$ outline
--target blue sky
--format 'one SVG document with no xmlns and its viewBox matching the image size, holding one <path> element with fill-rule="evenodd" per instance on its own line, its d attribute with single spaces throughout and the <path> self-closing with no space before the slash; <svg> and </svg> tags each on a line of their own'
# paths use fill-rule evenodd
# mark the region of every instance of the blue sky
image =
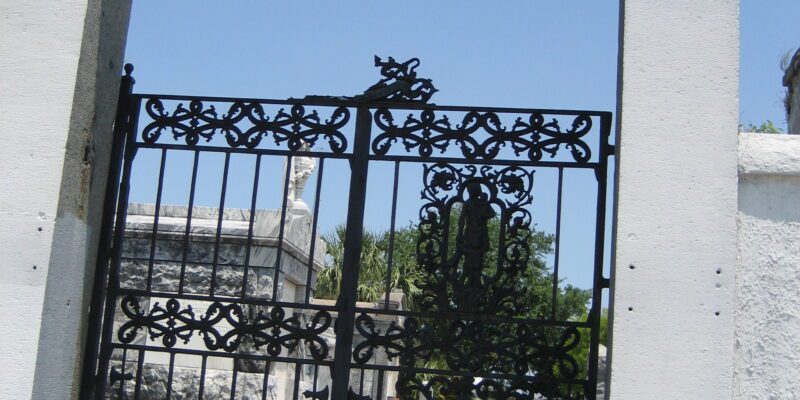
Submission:
<svg viewBox="0 0 800 400">
<path fill-rule="evenodd" d="M 605 0 L 480 2 L 476 1 L 336 2 L 310 1 L 274 2 L 171 1 L 135 0 L 125 58 L 136 66 L 136 92 L 268 98 L 301 97 L 308 94 L 345 95 L 358 94 L 378 79 L 372 63 L 373 55 L 421 58 L 420 76 L 432 78 L 440 90 L 432 100 L 438 104 L 446 104 L 616 111 L 616 87 L 618 2 Z M 785 129 L 778 64 L 781 55 L 800 42 L 800 25 L 791 20 L 800 14 L 800 1 L 742 1 L 741 121 L 757 123 L 769 119 Z M 576 175 L 566 182 L 563 228 L 562 277 L 580 287 L 590 287 L 594 212 L 583 200 L 593 195 L 594 178 Z M 323 232 L 344 221 L 346 166 L 326 165 L 320 223 Z M 373 230 L 388 227 L 385 182 L 389 168 L 377 166 L 371 170 L 366 225 Z M 239 171 L 229 184 L 227 205 L 248 208 L 253 161 L 234 159 L 231 170 Z M 186 204 L 186 158 L 176 154 L 168 159 L 165 203 Z M 132 186 L 132 201 L 153 202 L 155 155 L 143 153 Z M 212 205 L 217 202 L 222 158 L 203 160 L 198 203 Z M 535 194 L 534 220 L 543 231 L 554 232 L 554 191 L 542 189 Z M 415 220 L 417 203 L 401 204 L 397 224 Z M 402 173 L 401 186 L 415 182 L 415 173 Z M 272 182 L 261 187 L 276 187 L 280 177 L 273 173 Z M 543 172 L 537 179 L 546 183 L 550 178 Z M 277 203 L 279 195 L 262 190 Z M 271 170 L 282 170 L 279 162 Z"/>
<path fill-rule="evenodd" d="M 757 124 L 770 119 L 786 133 L 786 120 L 782 102 L 785 89 L 781 83 L 783 74 L 779 67 L 781 57 L 788 52 L 793 54 L 800 44 L 800 24 L 797 19 L 800 14 L 800 0 L 741 0 L 740 14 L 740 122 Z"/>
</svg>

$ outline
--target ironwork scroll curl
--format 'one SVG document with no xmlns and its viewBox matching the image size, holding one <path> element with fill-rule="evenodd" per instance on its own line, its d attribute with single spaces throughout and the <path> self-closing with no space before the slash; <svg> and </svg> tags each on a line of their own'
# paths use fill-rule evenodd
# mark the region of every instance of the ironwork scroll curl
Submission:
<svg viewBox="0 0 800 400">
<path fill-rule="evenodd" d="M 466 159 L 481 159 L 492 160 L 500 156 L 500 151 L 507 146 L 518 156 L 524 153 L 530 161 L 540 161 L 546 152 L 551 158 L 555 157 L 563 144 L 569 150 L 573 160 L 580 164 L 587 163 L 591 158 L 591 148 L 583 139 L 592 129 L 592 119 L 589 114 L 581 113 L 575 115 L 570 128 L 562 128 L 557 118 L 546 122 L 544 114 L 535 112 L 523 117 L 517 117 L 510 128 L 502 123 L 500 116 L 495 112 L 468 111 L 455 126 L 447 115 L 438 115 L 435 109 L 425 109 L 416 114 L 410 113 L 402 123 L 397 123 L 390 109 L 383 107 L 375 111 L 374 119 L 377 126 L 382 132 L 372 140 L 372 150 L 377 155 L 386 155 L 394 143 L 401 142 L 408 153 L 416 150 L 419 156 L 426 158 L 432 156 L 435 149 L 442 153 L 448 150 L 451 144 L 455 144 Z M 476 133 L 481 131 L 488 136 L 481 139 Z"/>
<path fill-rule="evenodd" d="M 272 356 L 278 356 L 283 348 L 294 350 L 301 342 L 305 343 L 312 358 L 317 361 L 325 359 L 329 352 L 328 346 L 321 334 L 331 326 L 332 318 L 328 311 L 322 310 L 317 312 L 304 325 L 296 314 L 287 316 L 284 307 L 274 306 L 267 314 L 261 309 L 254 318 L 248 318 L 240 303 L 224 304 L 218 301 L 212 302 L 203 315 L 196 315 L 191 306 L 182 307 L 177 299 L 169 299 L 163 307 L 160 303 L 155 303 L 147 314 L 142 308 L 137 297 L 128 295 L 121 300 L 121 310 L 128 320 L 121 325 L 117 333 L 118 339 L 125 344 L 133 343 L 140 329 L 145 329 L 151 340 L 161 339 L 162 345 L 167 348 L 173 348 L 179 339 L 187 344 L 194 334 L 202 336 L 204 344 L 210 350 L 236 351 L 245 337 L 249 337 L 256 348 L 266 347 L 266 352 Z M 217 328 L 223 322 L 231 327 L 223 333 Z"/>
<path fill-rule="evenodd" d="M 297 104 L 291 106 L 288 111 L 281 107 L 273 116 L 267 115 L 262 104 L 257 102 L 234 101 L 226 112 L 220 116 L 214 104 L 206 106 L 201 100 L 190 100 L 188 108 L 179 102 L 171 112 L 166 109 L 161 99 L 152 97 L 145 103 L 145 111 L 152 121 L 142 130 L 142 140 L 149 144 L 156 143 L 165 131 L 170 130 L 174 140 L 183 139 L 187 145 L 193 146 L 198 144 L 201 138 L 208 142 L 218 134 L 223 135 L 230 147 L 256 148 L 265 137 L 271 136 L 277 146 L 286 143 L 287 148 L 292 151 L 299 151 L 304 144 L 315 145 L 320 138 L 324 138 L 328 143 L 330 150 L 335 153 L 343 153 L 347 148 L 347 139 L 341 130 L 350 121 L 350 110 L 343 106 L 335 108 L 327 119 L 323 120 L 317 110 L 307 111 L 303 105 Z"/>
</svg>

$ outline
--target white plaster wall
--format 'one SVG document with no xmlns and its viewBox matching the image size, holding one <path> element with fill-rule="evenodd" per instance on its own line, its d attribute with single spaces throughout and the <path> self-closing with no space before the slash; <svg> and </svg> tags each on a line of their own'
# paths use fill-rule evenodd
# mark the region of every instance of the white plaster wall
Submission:
<svg viewBox="0 0 800 400">
<path fill-rule="evenodd" d="M 742 133 L 740 137 L 739 150 L 739 266 L 736 273 L 736 301 L 735 334 L 736 357 L 734 393 L 736 399 L 800 399 L 800 292 L 800 136 Z"/>
<path fill-rule="evenodd" d="M 0 335 L 4 343 L 0 359 L 0 399 L 75 399 L 80 366 L 82 327 L 86 318 L 86 301 L 93 265 L 99 209 L 96 205 L 104 190 L 109 138 L 96 133 L 108 134 L 113 115 L 130 1 L 116 0 L 13 1 L 0 0 L 0 110 L 0 135 L 3 139 L 0 154 L 0 257 Z"/>
<path fill-rule="evenodd" d="M 0 3 L 0 55 L 0 78 L 2 82 L 0 93 L 0 135 L 3 139 L 0 153 L 0 211 L 0 260 L 0 322 L 0 335 L 4 342 L 0 372 L 0 399 L 29 398 L 32 389 L 41 315 L 61 179 L 61 173 L 76 77 L 86 8 L 86 0 L 53 2 L 44 0 L 24 2 L 5 0 Z"/>
<path fill-rule="evenodd" d="M 738 0 L 624 0 L 621 97 L 619 110 L 617 219 L 615 229 L 615 267 L 612 278 L 612 340 L 610 359 L 610 398 L 616 400 L 667 399 L 693 400 L 731 399 L 733 376 L 734 273 L 736 260 L 738 77 Z"/>
</svg>

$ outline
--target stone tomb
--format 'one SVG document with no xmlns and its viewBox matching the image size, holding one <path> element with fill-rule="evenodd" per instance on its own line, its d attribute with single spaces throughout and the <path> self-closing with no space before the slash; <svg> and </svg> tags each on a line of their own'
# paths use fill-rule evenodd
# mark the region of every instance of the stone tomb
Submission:
<svg viewBox="0 0 800 400">
<path fill-rule="evenodd" d="M 182 293 L 199 297 L 210 295 L 213 264 L 216 256 L 216 273 L 215 294 L 218 300 L 231 303 L 241 296 L 244 283 L 245 259 L 247 255 L 250 211 L 241 209 L 224 209 L 217 243 L 219 219 L 218 208 L 193 207 L 188 240 L 186 234 L 188 207 L 165 205 L 159 208 L 157 235 L 153 236 L 154 205 L 129 203 L 120 270 L 120 288 L 147 290 L 149 274 L 151 298 L 139 297 L 142 308 L 148 312 L 157 305 L 165 306 L 169 295 L 179 293 L 181 282 L 181 268 L 184 268 Z M 286 213 L 283 240 L 279 240 L 281 210 L 256 210 L 247 266 L 247 297 L 273 300 L 274 274 L 280 242 L 281 257 L 276 299 L 285 302 L 304 303 L 310 273 L 311 304 L 333 305 L 335 301 L 312 298 L 317 276 L 324 264 L 325 244 L 318 236 L 311 238 L 311 219 L 309 213 L 292 208 Z M 170 385 L 172 398 L 197 398 L 200 385 L 202 357 L 198 355 L 177 354 L 173 357 L 169 352 L 147 351 L 144 356 L 140 397 L 144 399 L 164 398 Z M 236 383 L 237 398 L 261 398 L 264 375 L 264 362 L 235 360 L 231 357 L 208 357 L 205 364 L 204 395 L 206 399 L 229 398 L 235 369 Z M 112 364 L 112 398 L 128 398 L 133 396 L 138 352 L 116 350 Z M 266 398 L 277 400 L 290 399 L 294 390 L 295 365 L 275 362 L 270 365 Z M 313 388 L 314 366 L 301 366 L 298 398 L 304 398 L 301 393 Z M 191 306 L 196 318 L 204 315 L 211 302 L 204 299 L 180 299 L 181 309 Z M 364 393 L 376 398 L 377 371 L 366 371 L 364 379 Z M 186 344 L 179 340 L 174 348 L 207 351 L 202 337 L 196 334 Z M 151 339 L 142 328 L 133 343 L 161 347 L 161 338 Z M 328 368 L 319 368 L 317 372 L 317 390 L 331 384 Z M 375 321 L 384 329 L 393 321 L 401 324 L 403 318 L 374 314 Z M 395 373 L 386 373 L 384 396 L 393 396 L 396 379 Z M 391 293 L 389 309 L 402 309 L 404 301 L 402 293 Z M 335 347 L 335 334 L 330 327 L 323 335 L 330 349 L 329 356 L 331 361 Z M 243 342 L 237 353 L 264 354 L 264 350 Z M 302 344 L 290 354 L 285 348 L 280 356 L 304 358 L 307 350 Z M 118 301 L 114 333 L 127 320 Z M 375 363 L 395 366 L 398 360 L 388 360 L 384 352 L 377 351 Z M 357 389 L 360 384 L 360 372 L 354 371 L 351 384 Z M 384 303 L 358 303 L 362 308 L 382 308 Z M 286 308 L 287 313 L 299 312 L 303 324 L 309 317 L 299 310 Z M 254 313 L 264 306 L 245 306 L 248 312 Z M 216 328 L 222 332 L 231 325 L 217 324 Z M 170 362 L 173 366 L 172 381 L 168 386 Z M 314 257 L 308 257 L 314 240 Z M 120 394 L 120 379 L 125 381 Z"/>
<path fill-rule="evenodd" d="M 181 278 L 181 269 L 185 259 L 185 271 L 183 275 L 183 293 L 207 297 L 210 293 L 213 264 L 216 256 L 215 295 L 222 301 L 234 302 L 242 294 L 249 229 L 250 210 L 228 209 L 223 210 L 218 246 L 217 237 L 219 219 L 218 208 L 193 207 L 189 236 L 186 240 L 187 206 L 160 206 L 157 235 L 153 237 L 154 206 L 147 204 L 129 204 L 120 274 L 121 288 L 146 289 L 150 273 L 150 290 L 156 296 L 139 299 L 143 307 L 150 308 L 158 304 L 165 306 L 167 299 L 156 294 L 178 294 Z M 309 272 L 313 291 L 317 273 L 323 267 L 325 246 L 318 236 L 314 238 L 314 256 L 310 261 L 311 227 L 308 213 L 287 213 L 284 227 L 283 240 L 279 240 L 281 210 L 256 210 L 247 271 L 247 296 L 289 302 L 304 302 Z M 146 352 L 143 390 L 147 398 L 157 398 L 166 388 L 170 352 Z M 231 373 L 234 369 L 234 358 L 208 357 L 206 363 L 206 394 L 225 397 L 225 393 L 230 394 Z M 199 388 L 200 356 L 176 354 L 173 361 L 173 390 Z M 270 370 L 268 398 L 283 399 L 282 393 L 291 392 L 295 367 L 277 362 Z M 242 384 L 260 389 L 263 378 L 263 362 L 257 374 L 258 366 L 239 362 L 237 382 L 238 391 L 243 391 Z M 181 299 L 181 308 L 191 306 L 196 316 L 204 315 L 211 301 Z M 185 343 L 178 341 L 176 348 L 202 350 L 207 349 L 198 334 Z M 277 296 L 273 296 L 275 266 L 277 261 L 279 241 L 281 245 L 280 271 L 277 284 Z M 160 345 L 146 337 L 146 332 L 139 330 L 137 344 Z M 117 328 L 127 319 L 119 309 L 116 314 Z M 127 363 L 134 362 L 129 355 L 126 359 L 126 368 L 129 372 L 133 369 Z M 224 333 L 226 325 L 218 323 L 217 328 Z M 192 398 L 192 393 L 184 393 L 186 397 Z M 121 360 L 121 351 L 115 358 Z"/>
</svg>

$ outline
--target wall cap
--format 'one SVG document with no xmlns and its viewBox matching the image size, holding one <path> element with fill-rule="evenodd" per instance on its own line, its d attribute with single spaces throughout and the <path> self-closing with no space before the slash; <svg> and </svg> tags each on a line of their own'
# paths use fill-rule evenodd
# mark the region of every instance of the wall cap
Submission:
<svg viewBox="0 0 800 400">
<path fill-rule="evenodd" d="M 740 178 L 764 175 L 791 177 L 800 177 L 800 135 L 751 133 L 743 132 L 739 134 L 738 155 L 739 153 L 738 172 Z"/>
</svg>

